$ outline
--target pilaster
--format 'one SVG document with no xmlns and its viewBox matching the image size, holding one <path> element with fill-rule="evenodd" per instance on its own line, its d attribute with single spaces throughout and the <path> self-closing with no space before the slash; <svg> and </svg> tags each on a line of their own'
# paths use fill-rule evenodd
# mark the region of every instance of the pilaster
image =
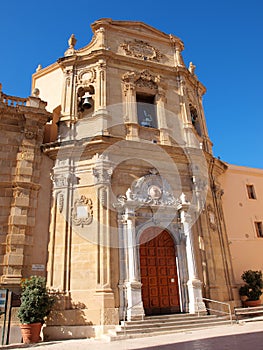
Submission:
<svg viewBox="0 0 263 350">
<path fill-rule="evenodd" d="M 113 292 L 111 286 L 111 251 L 110 222 L 110 191 L 111 177 L 113 170 L 113 163 L 109 160 L 107 156 L 100 155 L 102 156 L 95 155 L 94 160 L 93 174 L 94 178 L 94 185 L 96 189 L 97 205 L 98 218 L 97 247 L 97 277 L 96 298 L 101 304 L 102 309 L 111 308 L 115 307 Z"/>
<path fill-rule="evenodd" d="M 182 226 L 183 226 L 183 230 L 186 237 L 186 252 L 187 258 L 188 276 L 187 287 L 188 285 L 189 307 L 189 313 L 194 313 L 202 311 L 207 311 L 204 303 L 202 300 L 202 283 L 199 278 L 197 272 L 193 233 L 191 227 L 191 217 L 188 212 L 190 203 L 186 202 L 184 196 L 181 196 L 182 202 L 178 205 L 178 209 Z"/>
</svg>

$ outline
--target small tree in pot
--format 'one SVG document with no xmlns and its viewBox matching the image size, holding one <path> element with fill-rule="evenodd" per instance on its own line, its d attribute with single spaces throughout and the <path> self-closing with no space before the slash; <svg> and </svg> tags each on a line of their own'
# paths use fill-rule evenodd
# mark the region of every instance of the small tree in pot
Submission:
<svg viewBox="0 0 263 350">
<path fill-rule="evenodd" d="M 239 292 L 240 295 L 243 300 L 244 304 L 248 306 L 247 304 L 251 302 L 253 303 L 251 304 L 260 304 L 260 297 L 262 294 L 263 283 L 262 276 L 262 272 L 260 271 L 246 270 L 241 276 L 241 277 L 245 283 L 244 285 L 240 287 Z"/>
<path fill-rule="evenodd" d="M 31 276 L 30 278 L 23 280 L 21 285 L 22 289 L 21 298 L 21 304 L 18 313 L 18 317 L 21 323 L 20 327 L 24 343 L 37 343 L 40 339 L 40 334 L 41 328 L 44 322 L 45 317 L 49 315 L 55 300 L 52 296 L 50 296 L 46 287 L 46 280 L 44 277 L 36 276 Z M 33 331 L 33 335 L 30 333 Z"/>
</svg>

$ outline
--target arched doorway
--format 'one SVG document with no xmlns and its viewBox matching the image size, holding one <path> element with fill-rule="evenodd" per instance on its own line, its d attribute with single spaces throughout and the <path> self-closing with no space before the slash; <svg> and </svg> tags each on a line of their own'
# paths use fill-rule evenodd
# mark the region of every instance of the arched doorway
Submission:
<svg viewBox="0 0 263 350">
<path fill-rule="evenodd" d="M 140 239 L 140 265 L 142 288 L 142 299 L 146 315 L 165 314 L 180 312 L 180 308 L 178 278 L 176 264 L 176 250 L 173 239 L 168 232 L 157 227 L 151 227 L 143 232 Z"/>
</svg>

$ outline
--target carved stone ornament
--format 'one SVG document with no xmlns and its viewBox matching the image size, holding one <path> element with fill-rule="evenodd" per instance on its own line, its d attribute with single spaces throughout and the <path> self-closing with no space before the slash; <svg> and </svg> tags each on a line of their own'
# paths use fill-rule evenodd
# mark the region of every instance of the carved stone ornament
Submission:
<svg viewBox="0 0 263 350">
<path fill-rule="evenodd" d="M 100 154 L 96 154 L 93 158 L 95 165 L 95 166 L 92 170 L 95 182 L 95 184 L 102 184 L 102 183 L 106 184 L 110 184 L 113 171 L 113 169 L 111 161 L 110 161 L 108 156 L 103 154 L 99 155 Z"/>
<path fill-rule="evenodd" d="M 132 185 L 130 189 L 128 189 L 125 196 L 122 195 L 118 196 L 118 200 L 119 204 L 124 205 L 126 201 L 133 201 L 137 202 L 141 204 L 164 206 L 172 206 L 178 204 L 179 200 L 174 197 L 172 193 L 172 190 L 167 180 L 162 177 L 158 174 L 152 173 L 142 177 L 135 181 Z"/>
<path fill-rule="evenodd" d="M 209 204 L 207 207 L 207 212 L 209 223 L 209 227 L 210 225 L 211 229 L 215 231 L 216 229 L 217 228 L 215 215 L 213 207 Z"/>
<path fill-rule="evenodd" d="M 72 222 L 75 226 L 79 226 L 84 227 L 84 225 L 90 225 L 93 219 L 93 207 L 92 200 L 82 195 L 79 199 L 75 200 L 74 205 L 72 209 L 72 213 L 71 218 L 72 216 Z"/>
<path fill-rule="evenodd" d="M 160 51 L 146 42 L 139 40 L 134 39 L 136 40 L 132 41 L 125 41 L 121 46 L 125 52 L 126 55 L 138 58 L 145 60 L 155 61 L 159 62 L 160 60 L 163 56 Z"/>
<path fill-rule="evenodd" d="M 96 78 L 96 73 L 95 69 L 86 69 L 80 72 L 78 77 L 79 83 L 83 84 L 87 84 L 95 82 Z"/>
<path fill-rule="evenodd" d="M 25 129 L 25 138 L 27 139 L 31 139 L 35 138 L 36 134 L 37 133 L 33 130 L 27 129 Z"/>
<path fill-rule="evenodd" d="M 55 188 L 66 187 L 71 184 L 71 185 L 75 185 L 79 183 L 80 178 L 76 176 L 76 175 L 70 172 L 66 175 L 62 174 L 51 174 L 51 180 L 53 181 L 54 185 Z"/>
<path fill-rule="evenodd" d="M 128 84 L 133 84 L 137 87 L 140 87 L 158 90 L 158 85 L 161 81 L 161 77 L 159 75 L 157 76 L 152 75 L 148 70 L 144 70 L 140 72 L 128 72 L 123 75 L 122 78 L 123 83 L 127 85 Z"/>
<path fill-rule="evenodd" d="M 64 196 L 61 192 L 58 196 L 58 208 L 60 213 L 62 213 L 64 205 Z"/>
<path fill-rule="evenodd" d="M 57 174 L 59 175 L 53 175 L 52 174 L 51 179 L 54 183 L 54 186 L 58 188 L 60 187 L 64 187 L 68 185 L 68 181 L 66 176 L 61 174 Z"/>
</svg>

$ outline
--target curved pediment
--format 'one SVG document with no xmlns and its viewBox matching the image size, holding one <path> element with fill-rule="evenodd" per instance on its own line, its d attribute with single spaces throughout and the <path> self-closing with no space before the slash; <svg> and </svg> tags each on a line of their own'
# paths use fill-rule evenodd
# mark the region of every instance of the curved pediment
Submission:
<svg viewBox="0 0 263 350">
<path fill-rule="evenodd" d="M 153 206 L 175 206 L 179 204 L 179 199 L 175 198 L 171 187 L 166 179 L 159 174 L 154 170 L 149 174 L 145 175 L 132 183 L 131 187 L 126 191 L 126 196 L 122 195 L 118 196 L 118 203 L 123 204 L 128 202 L 132 202 L 137 205 L 141 206 L 145 204 Z"/>
</svg>

